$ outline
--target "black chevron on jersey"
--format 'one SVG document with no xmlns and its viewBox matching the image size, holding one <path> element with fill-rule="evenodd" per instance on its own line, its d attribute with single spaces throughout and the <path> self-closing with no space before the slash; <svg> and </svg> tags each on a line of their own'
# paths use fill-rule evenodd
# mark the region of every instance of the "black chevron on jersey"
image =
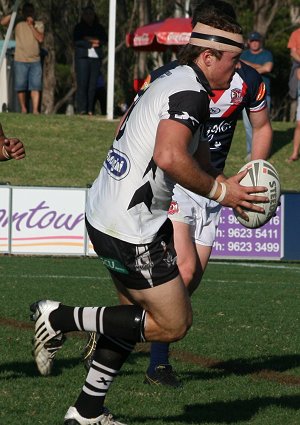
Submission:
<svg viewBox="0 0 300 425">
<path fill-rule="evenodd" d="M 157 170 L 157 166 L 153 159 L 152 157 L 147 167 L 143 176 L 144 178 L 146 174 L 148 174 L 149 171 L 152 170 L 152 174 L 153 180 L 155 180 L 156 170 Z"/>
<path fill-rule="evenodd" d="M 153 193 L 150 182 L 146 182 L 145 184 L 135 191 L 135 192 L 127 209 L 128 210 L 139 204 L 144 203 L 147 207 L 150 213 L 151 213 L 151 206 L 153 197 Z"/>
</svg>

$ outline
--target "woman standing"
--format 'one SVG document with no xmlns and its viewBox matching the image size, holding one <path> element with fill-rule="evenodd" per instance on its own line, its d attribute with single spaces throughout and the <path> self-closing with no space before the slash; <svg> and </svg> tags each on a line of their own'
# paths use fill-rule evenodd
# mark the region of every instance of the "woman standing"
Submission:
<svg viewBox="0 0 300 425">
<path fill-rule="evenodd" d="M 97 81 L 101 70 L 102 54 L 102 45 L 107 42 L 107 35 L 104 28 L 99 22 L 93 7 L 91 6 L 86 6 L 82 11 L 81 21 L 75 26 L 73 36 L 75 48 L 75 67 L 77 86 L 76 101 L 77 109 L 77 113 L 93 115 L 94 107 L 94 103 Z"/>
</svg>

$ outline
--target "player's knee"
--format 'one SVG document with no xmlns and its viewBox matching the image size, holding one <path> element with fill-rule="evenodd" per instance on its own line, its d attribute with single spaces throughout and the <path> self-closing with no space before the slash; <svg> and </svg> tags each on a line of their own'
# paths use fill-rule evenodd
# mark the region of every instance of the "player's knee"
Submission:
<svg viewBox="0 0 300 425">
<path fill-rule="evenodd" d="M 187 315 L 185 320 L 177 324 L 177 326 L 173 327 L 174 328 L 168 330 L 166 334 L 167 336 L 168 342 L 175 342 L 184 338 L 188 331 L 192 325 L 192 313 L 191 313 Z"/>
<path fill-rule="evenodd" d="M 186 287 L 188 287 L 193 281 L 195 277 L 196 269 L 196 265 L 193 263 L 195 262 L 186 262 L 185 264 L 179 265 L 180 274 L 183 281 Z"/>
</svg>

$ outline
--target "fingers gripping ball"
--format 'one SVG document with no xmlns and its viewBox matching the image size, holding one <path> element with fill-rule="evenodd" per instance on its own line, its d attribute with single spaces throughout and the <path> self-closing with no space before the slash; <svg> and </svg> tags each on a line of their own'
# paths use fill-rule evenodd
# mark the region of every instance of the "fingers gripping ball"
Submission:
<svg viewBox="0 0 300 425">
<path fill-rule="evenodd" d="M 281 192 L 279 176 L 274 166 L 265 160 L 253 160 L 243 166 L 240 170 L 241 171 L 248 169 L 247 175 L 241 180 L 240 184 L 244 186 L 265 186 L 269 190 L 261 195 L 268 196 L 270 202 L 266 203 L 257 203 L 256 205 L 262 206 L 266 213 L 260 213 L 244 209 L 250 219 L 247 221 L 240 216 L 235 210 L 234 213 L 238 221 L 244 226 L 248 228 L 257 228 L 262 226 L 268 222 L 274 215 L 278 206 Z"/>
</svg>

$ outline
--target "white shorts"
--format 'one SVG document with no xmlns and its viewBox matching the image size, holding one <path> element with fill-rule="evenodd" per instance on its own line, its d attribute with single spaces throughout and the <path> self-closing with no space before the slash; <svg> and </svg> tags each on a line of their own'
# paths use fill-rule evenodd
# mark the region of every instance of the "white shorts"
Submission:
<svg viewBox="0 0 300 425">
<path fill-rule="evenodd" d="M 195 243 L 207 246 L 213 246 L 216 236 L 216 232 L 219 222 L 220 214 L 222 206 L 218 203 L 214 201 L 198 195 L 183 188 L 177 185 L 175 185 L 172 201 L 169 211 L 169 218 L 173 221 L 181 222 L 191 226 L 191 236 Z"/>
</svg>

